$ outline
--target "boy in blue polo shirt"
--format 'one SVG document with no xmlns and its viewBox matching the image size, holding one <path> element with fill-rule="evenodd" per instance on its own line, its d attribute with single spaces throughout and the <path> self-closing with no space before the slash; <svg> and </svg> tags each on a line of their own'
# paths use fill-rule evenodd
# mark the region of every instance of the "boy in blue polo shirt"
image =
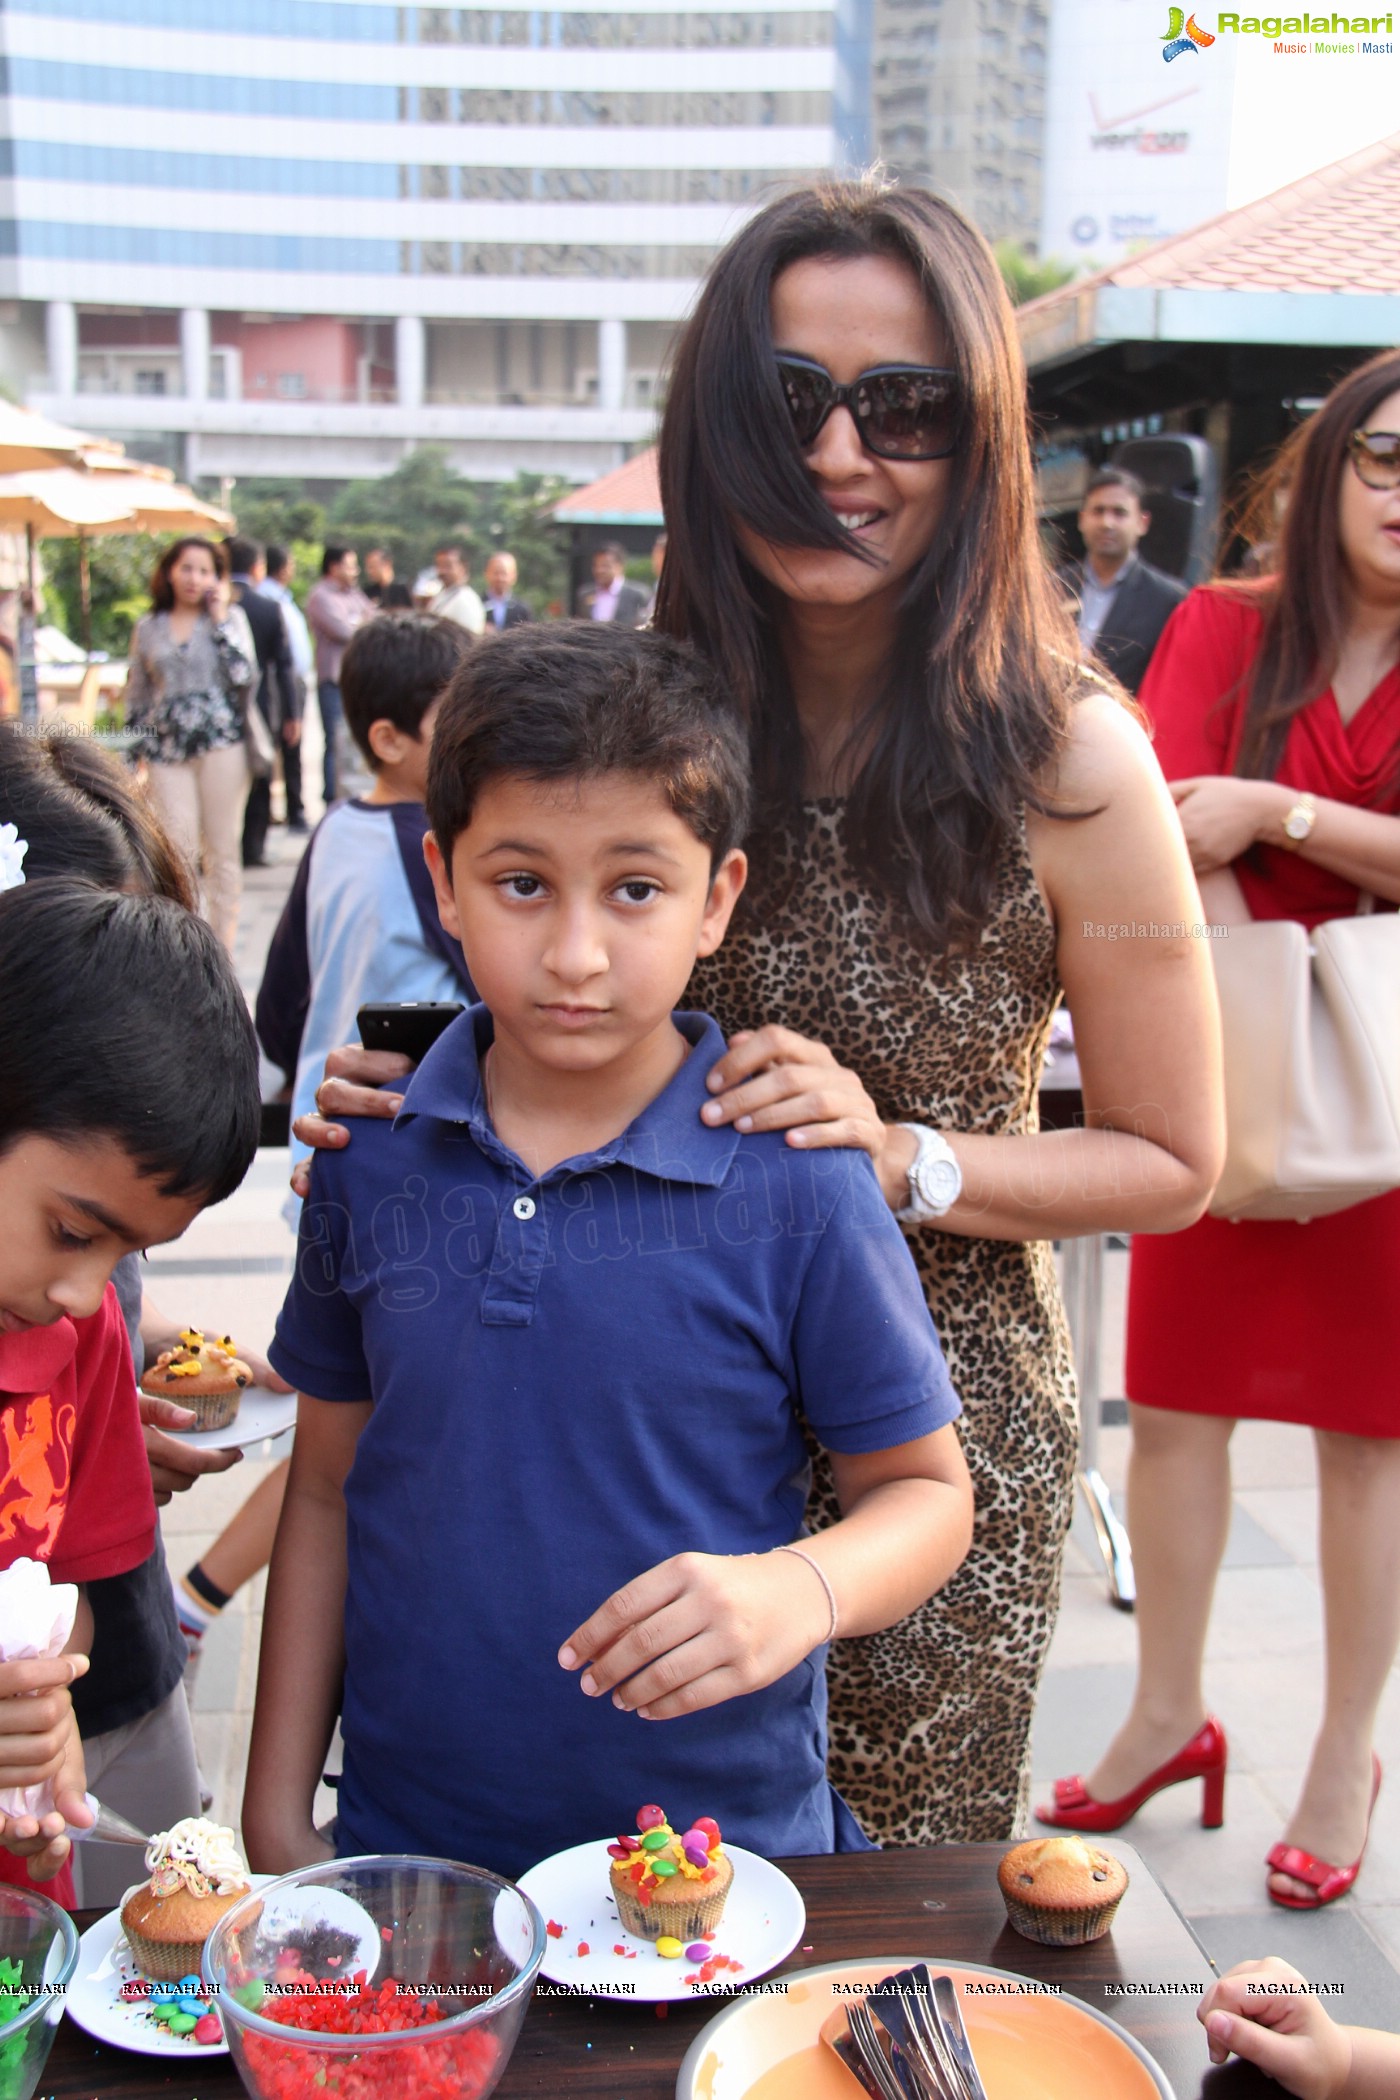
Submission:
<svg viewBox="0 0 1400 2100">
<path fill-rule="evenodd" d="M 627 1826 L 643 1799 L 715 1816 L 727 1837 L 772 1856 L 857 1847 L 865 1842 L 825 1779 L 825 1644 L 896 1621 L 949 1577 L 970 1543 L 971 1492 L 952 1420 L 958 1411 L 909 1253 L 862 1151 L 810 1153 L 700 1121 L 707 1073 L 724 1046 L 712 1020 L 674 1011 L 696 958 L 717 948 L 742 887 L 748 798 L 744 738 L 697 658 L 671 641 L 601 626 L 517 630 L 463 661 L 440 711 L 429 777 L 429 858 L 445 927 L 461 939 L 482 999 L 441 1037 L 413 1077 L 396 1120 L 360 1125 L 347 1152 L 317 1154 L 294 1278 L 270 1354 L 302 1396 L 289 1488 L 270 1574 L 243 1828 L 252 1863 L 281 1872 L 325 1855 L 311 1803 L 338 1710 L 346 1748 L 335 1836 L 338 1851 L 443 1853 L 514 1874 L 562 1847 Z M 807 1471 L 797 1408 L 831 1453 L 844 1519 L 801 1539 Z"/>
</svg>

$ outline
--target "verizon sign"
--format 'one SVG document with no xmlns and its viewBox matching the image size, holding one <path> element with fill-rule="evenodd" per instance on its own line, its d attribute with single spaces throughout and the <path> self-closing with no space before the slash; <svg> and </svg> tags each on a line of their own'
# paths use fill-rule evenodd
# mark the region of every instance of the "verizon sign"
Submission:
<svg viewBox="0 0 1400 2100">
<path fill-rule="evenodd" d="M 1084 267 L 1117 263 L 1130 253 L 1202 222 L 1228 207 L 1236 39 L 1189 34 L 1183 10 L 1162 0 L 1056 0 L 1052 9 L 1043 185 L 1042 254 Z M 1201 31 L 1215 30 L 1215 15 L 1201 15 Z"/>
</svg>

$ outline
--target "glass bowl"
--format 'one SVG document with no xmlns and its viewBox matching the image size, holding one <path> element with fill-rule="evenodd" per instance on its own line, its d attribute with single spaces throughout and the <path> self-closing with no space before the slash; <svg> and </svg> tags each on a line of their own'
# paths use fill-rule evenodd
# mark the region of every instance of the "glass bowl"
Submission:
<svg viewBox="0 0 1400 2100">
<path fill-rule="evenodd" d="M 79 1937 L 70 1916 L 54 1902 L 36 1891 L 0 1884 L 0 2100 L 30 2100 L 46 2063 L 63 2010 L 63 1997 L 79 1959 Z"/>
<path fill-rule="evenodd" d="M 236 2066 L 253 2100 L 325 2100 L 328 2091 L 348 2100 L 483 2100 L 498 2084 L 515 2045 L 547 1940 L 537 1908 L 513 1884 L 480 1868 L 424 1857 L 385 1855 L 338 1860 L 290 1874 L 249 1894 L 219 1921 L 204 1947 L 202 1976 L 213 1994 Z"/>
</svg>

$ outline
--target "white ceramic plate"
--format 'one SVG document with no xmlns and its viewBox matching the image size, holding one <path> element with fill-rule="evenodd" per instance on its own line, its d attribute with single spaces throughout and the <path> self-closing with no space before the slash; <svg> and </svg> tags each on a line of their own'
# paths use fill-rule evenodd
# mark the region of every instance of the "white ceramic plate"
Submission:
<svg viewBox="0 0 1400 2100">
<path fill-rule="evenodd" d="M 821 2026 L 832 2010 L 921 1959 L 955 1980 L 968 2034 L 990 2100 L 1154 2100 L 1175 2100 L 1167 2077 L 1140 2043 L 1109 2017 L 1071 1993 L 1045 1996 L 1032 1980 L 1000 1969 L 924 1956 L 887 1956 L 877 1961 L 852 1961 L 793 1971 L 778 1981 L 786 1988 L 735 2000 L 707 2024 L 688 2049 L 677 2078 L 676 2100 L 846 2100 L 857 2089 L 851 2076 L 820 2040 Z"/>
<path fill-rule="evenodd" d="M 296 1393 L 284 1394 L 253 1386 L 244 1390 L 237 1417 L 225 1427 L 216 1429 L 163 1432 L 175 1437 L 177 1441 L 195 1448 L 216 1449 L 244 1448 L 281 1434 L 295 1425 L 297 1405 Z"/>
<path fill-rule="evenodd" d="M 150 2019 L 141 2000 L 123 2000 L 122 1985 L 140 1977 L 122 1935 L 119 1907 L 95 1923 L 81 1935 L 79 1957 L 65 2000 L 65 2011 L 94 2038 L 131 2051 L 156 2056 L 213 2057 L 228 2054 L 227 2042 L 201 2045 L 186 2035 L 174 2035 L 162 2024 Z M 255 1888 L 266 1885 L 274 1876 L 251 1875 L 249 1884 Z"/>
<path fill-rule="evenodd" d="M 686 1982 L 697 1974 L 696 1962 L 661 1957 L 652 1945 L 623 1931 L 610 1890 L 607 1838 L 556 1853 L 524 1874 L 518 1884 L 544 1915 L 550 1930 L 541 1975 L 586 1993 L 648 2002 L 677 2001 L 727 1993 L 769 1972 L 799 1944 L 807 1921 L 802 1897 L 788 1877 L 764 1858 L 726 1842 L 725 1849 L 734 1866 L 734 1878 L 713 1950 L 741 1964 L 740 1970 L 721 1969 L 711 1983 Z"/>
</svg>

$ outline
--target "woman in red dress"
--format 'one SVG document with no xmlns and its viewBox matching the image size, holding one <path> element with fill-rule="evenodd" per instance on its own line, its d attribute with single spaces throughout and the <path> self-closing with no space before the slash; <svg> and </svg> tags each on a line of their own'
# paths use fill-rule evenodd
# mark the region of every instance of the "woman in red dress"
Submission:
<svg viewBox="0 0 1400 2100">
<path fill-rule="evenodd" d="M 1322 1720 L 1294 1816 L 1269 1857 L 1269 1895 L 1290 1907 L 1315 1908 L 1346 1892 L 1359 1870 L 1380 1772 L 1371 1747 L 1375 1715 L 1400 1632 L 1400 1190 L 1308 1223 L 1203 1221 L 1175 1235 L 1134 1240 L 1129 1298 L 1127 1369 L 1133 1436 L 1128 1499 L 1138 1593 L 1139 1673 L 1132 1710 L 1093 1772 L 1060 1783 L 1041 1820 L 1087 1830 L 1118 1828 L 1158 1787 L 1196 1776 L 1205 1781 L 1205 1822 L 1220 1821 L 1226 1742 L 1203 1705 L 1202 1670 L 1210 1604 L 1230 1519 L 1229 1437 L 1238 1417 L 1306 1424 L 1315 1430 L 1320 1484 L 1320 1555 L 1327 1661 Z M 1276 573 L 1259 582 L 1194 591 L 1169 622 L 1141 693 L 1213 923 L 1288 917 L 1308 926 L 1354 912 L 1364 891 L 1384 907 L 1400 898 L 1400 352 L 1380 355 L 1344 381 L 1285 451 L 1274 482 L 1289 489 Z"/>
</svg>

